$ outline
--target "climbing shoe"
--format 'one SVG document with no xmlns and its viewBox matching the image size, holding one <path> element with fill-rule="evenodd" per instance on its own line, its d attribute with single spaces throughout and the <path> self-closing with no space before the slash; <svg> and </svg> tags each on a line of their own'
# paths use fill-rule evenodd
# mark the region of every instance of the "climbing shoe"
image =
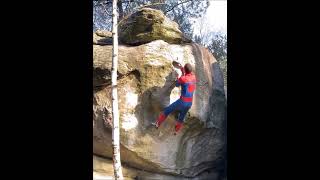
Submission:
<svg viewBox="0 0 320 180">
<path fill-rule="evenodd" d="M 156 127 L 157 130 L 158 128 L 159 127 L 157 122 L 155 122 L 151 123 L 151 124 Z"/>
</svg>

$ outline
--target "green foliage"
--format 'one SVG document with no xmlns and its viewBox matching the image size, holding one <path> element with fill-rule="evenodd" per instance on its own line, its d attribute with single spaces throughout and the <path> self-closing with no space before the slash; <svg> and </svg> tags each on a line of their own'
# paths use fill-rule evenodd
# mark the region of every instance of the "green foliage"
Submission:
<svg viewBox="0 0 320 180">
<path fill-rule="evenodd" d="M 216 33 L 217 32 L 211 32 L 211 33 L 204 35 L 195 35 L 193 39 L 193 41 L 204 46 L 208 48 L 209 50 L 214 56 L 218 61 L 222 60 L 227 58 L 227 35 L 224 34 L 220 32 Z"/>
<path fill-rule="evenodd" d="M 227 35 L 224 35 L 220 33 L 219 33 L 212 36 L 211 42 L 208 46 L 209 51 L 212 53 L 219 63 L 221 69 L 223 73 L 224 81 L 225 86 L 227 86 Z"/>
<path fill-rule="evenodd" d="M 211 40 L 211 43 L 207 46 L 208 48 L 218 61 L 220 61 L 227 58 L 227 35 L 219 34 L 217 34 L 213 36 Z"/>
<path fill-rule="evenodd" d="M 196 18 L 198 18 L 204 15 L 209 5 L 209 1 L 207 0 L 185 0 L 182 2 L 186 2 L 179 5 L 177 5 L 183 1 L 169 0 L 167 0 L 168 5 L 167 9 L 165 13 L 170 19 L 178 23 L 182 32 L 189 38 L 191 39 L 193 35 L 193 31 L 192 26 L 193 23 L 191 19 Z"/>
</svg>

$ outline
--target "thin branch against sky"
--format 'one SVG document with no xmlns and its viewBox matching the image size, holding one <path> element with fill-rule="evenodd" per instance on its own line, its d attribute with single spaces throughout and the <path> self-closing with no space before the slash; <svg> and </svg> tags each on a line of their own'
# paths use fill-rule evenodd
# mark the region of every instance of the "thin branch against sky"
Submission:
<svg viewBox="0 0 320 180">
<path fill-rule="evenodd" d="M 210 0 L 210 5 L 207 10 L 207 12 L 205 15 L 204 20 L 210 28 L 207 30 L 214 32 L 221 32 L 225 34 L 227 33 L 227 1 L 225 0 Z M 195 20 L 195 24 L 193 25 L 195 34 L 199 34 L 200 28 L 200 19 L 193 19 Z"/>
</svg>

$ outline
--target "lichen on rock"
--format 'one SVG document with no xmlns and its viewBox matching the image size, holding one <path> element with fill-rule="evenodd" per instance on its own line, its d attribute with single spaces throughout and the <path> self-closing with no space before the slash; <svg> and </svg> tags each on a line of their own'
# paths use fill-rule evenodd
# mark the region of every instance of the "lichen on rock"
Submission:
<svg viewBox="0 0 320 180">
<path fill-rule="evenodd" d="M 165 16 L 162 11 L 149 8 L 142 8 L 142 9 L 124 18 L 119 24 L 119 38 L 122 43 L 133 45 L 137 45 L 147 43 L 156 40 L 163 40 L 169 43 L 173 43 L 178 44 L 185 42 L 192 42 L 184 37 L 183 33 L 179 29 L 178 24 L 172 21 Z"/>
</svg>

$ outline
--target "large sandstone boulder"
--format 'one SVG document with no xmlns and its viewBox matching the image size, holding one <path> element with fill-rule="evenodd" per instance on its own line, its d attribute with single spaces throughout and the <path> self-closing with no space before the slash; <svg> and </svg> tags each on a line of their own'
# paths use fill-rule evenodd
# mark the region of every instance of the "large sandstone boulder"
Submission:
<svg viewBox="0 0 320 180">
<path fill-rule="evenodd" d="M 128 44 L 119 46 L 118 75 L 118 91 L 120 118 L 121 148 L 121 161 L 125 168 L 132 168 L 127 177 L 131 178 L 139 172 L 149 172 L 138 176 L 148 178 L 150 173 L 166 179 L 173 177 L 180 179 L 190 177 L 200 179 L 209 175 L 210 179 L 217 180 L 223 177 L 225 166 L 226 134 L 226 99 L 224 89 L 223 75 L 215 58 L 206 48 L 194 43 L 185 43 L 183 36 L 175 23 L 167 19 L 160 11 L 149 9 L 143 9 L 128 17 L 120 23 L 120 39 Z M 110 171 L 105 170 L 110 164 L 103 161 L 112 158 L 111 121 L 107 121 L 111 119 L 111 77 L 112 41 L 110 32 L 94 32 L 93 59 L 93 84 L 94 88 L 93 111 L 93 153 L 98 159 L 94 158 L 94 171 L 113 176 Z M 160 128 L 156 129 L 150 124 L 156 120 L 162 109 L 180 97 L 180 88 L 174 87 L 175 77 L 181 72 L 172 65 L 173 60 L 179 61 L 181 64 L 192 63 L 198 81 L 193 101 L 193 105 L 186 117 L 186 121 L 184 126 L 177 136 L 173 136 L 175 120 L 178 113 L 171 114 Z"/>
<path fill-rule="evenodd" d="M 147 43 L 152 41 L 161 39 L 169 43 L 175 43 L 190 42 L 182 33 L 179 29 L 178 24 L 172 21 L 164 15 L 162 11 L 149 8 L 144 8 L 124 18 L 119 24 L 119 39 L 122 43 L 134 45 L 140 44 Z"/>
<path fill-rule="evenodd" d="M 226 111 L 223 78 L 217 62 L 207 49 L 196 44 L 175 45 L 166 43 L 162 39 L 138 46 L 119 46 L 118 89 L 121 133 L 121 161 L 132 167 L 152 172 L 163 173 L 193 177 L 208 169 L 219 168 L 223 162 L 225 142 L 224 136 L 225 131 L 224 127 Z M 111 94 L 110 79 L 112 46 L 93 45 L 94 71 L 94 117 L 93 121 L 94 145 L 93 150 L 96 155 L 112 158 L 112 150 L 111 129 L 106 121 L 111 115 Z M 187 116 L 185 126 L 177 136 L 173 136 L 175 117 L 175 113 L 169 117 L 157 131 L 150 123 L 155 121 L 160 111 L 166 106 L 178 99 L 180 95 L 180 88 L 171 86 L 176 76 L 176 70 L 171 64 L 177 57 L 183 65 L 188 62 L 193 64 L 198 83 L 193 102 L 193 106 Z"/>
</svg>

